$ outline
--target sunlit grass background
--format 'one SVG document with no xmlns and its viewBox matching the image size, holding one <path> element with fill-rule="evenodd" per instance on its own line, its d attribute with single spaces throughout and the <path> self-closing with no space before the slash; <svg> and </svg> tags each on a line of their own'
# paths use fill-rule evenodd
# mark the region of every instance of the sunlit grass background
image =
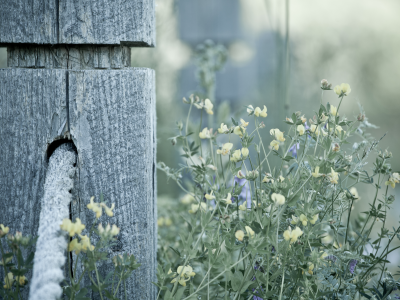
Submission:
<svg viewBox="0 0 400 300">
<path fill-rule="evenodd" d="M 285 116 L 299 110 L 306 114 L 307 119 L 312 117 L 312 111 L 318 108 L 321 95 L 320 82 L 324 77 L 334 85 L 344 82 L 351 84 L 352 92 L 342 103 L 341 114 L 353 119 L 358 113 L 358 103 L 363 105 L 370 122 L 379 126 L 373 133 L 378 139 L 386 134 L 380 144 L 381 149 L 389 148 L 394 154 L 392 161 L 394 171 L 400 171 L 400 133 L 400 86 L 400 35 L 398 31 L 400 27 L 400 2 L 395 0 L 371 1 L 361 0 L 299 1 L 267 0 L 231 0 L 239 9 L 238 33 L 235 39 L 213 39 L 217 43 L 221 43 L 227 48 L 229 55 L 227 67 L 218 74 L 216 99 L 210 99 L 218 106 L 227 103 L 232 114 L 239 112 L 245 104 L 261 105 L 265 104 L 268 108 L 267 128 L 273 125 L 284 129 L 283 123 L 279 123 Z M 193 0 L 156 0 L 157 30 L 157 47 L 152 49 L 146 48 L 132 48 L 132 66 L 150 67 L 156 70 L 157 81 L 158 149 L 158 159 L 172 166 L 177 165 L 180 159 L 167 138 L 174 135 L 175 122 L 186 117 L 180 99 L 199 89 L 187 83 L 195 82 L 193 63 L 194 45 L 181 39 L 182 28 L 187 27 L 179 1 L 197 2 Z M 168 183 L 163 175 L 159 173 L 158 184 L 159 203 L 165 207 L 172 200 L 176 206 L 182 194 L 173 182 Z M 400 208 L 400 187 L 393 192 L 396 196 L 395 209 L 389 212 L 389 227 L 398 225 Z M 371 188 L 366 188 L 358 191 L 363 199 L 356 204 L 356 211 L 365 211 L 371 199 Z M 222 11 L 213 14 L 216 28 L 230 17 Z M 236 76 L 232 84 L 232 91 L 238 90 L 245 91 L 236 97 L 224 92 L 222 88 L 229 91 L 229 79 L 234 72 Z M 400 264 L 400 251 L 396 251 L 389 258 L 392 267 Z M 324 95 L 324 100 L 336 105 L 339 99 L 331 92 Z M 6 67 L 6 51 L 3 47 L 0 51 L 0 67 Z M 194 26 L 202 27 L 208 25 L 200 20 Z M 196 11 L 187 12 L 189 22 Z M 257 78 L 249 83 L 246 77 Z M 181 224 L 181 220 L 172 220 L 176 224 Z"/>
</svg>

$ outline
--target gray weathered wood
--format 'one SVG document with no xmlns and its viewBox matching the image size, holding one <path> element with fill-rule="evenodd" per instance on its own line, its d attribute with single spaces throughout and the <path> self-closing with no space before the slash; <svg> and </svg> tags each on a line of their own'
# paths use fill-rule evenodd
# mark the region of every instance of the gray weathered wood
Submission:
<svg viewBox="0 0 400 300">
<path fill-rule="evenodd" d="M 59 43 L 76 44 L 123 44 L 131 46 L 137 45 L 144 46 L 155 46 L 155 39 L 154 0 L 133 0 L 129 1 L 123 0 L 70 0 L 68 1 L 60 1 L 60 38 Z"/>
<path fill-rule="evenodd" d="M 0 178 L 0 223 L 9 224 L 12 231 L 20 231 L 26 234 L 37 235 L 40 210 L 40 200 L 43 195 L 44 176 L 46 171 L 47 161 L 46 154 L 47 146 L 58 137 L 57 132 L 67 117 L 66 110 L 66 90 L 65 71 L 61 70 L 35 69 L 0 69 Z"/>
<path fill-rule="evenodd" d="M 129 47 L 123 46 L 95 46 L 77 45 L 69 46 L 63 45 L 49 46 L 18 45 L 20 46 L 8 46 L 8 67 L 19 68 L 39 68 L 82 69 L 120 69 L 129 67 L 131 59 L 131 52 Z"/>
<path fill-rule="evenodd" d="M 154 0 L 71 0 L 64 1 L 54 0 L 2 0 L 0 6 L 0 45 L 17 44 L 82 44 L 111 45 L 144 46 L 151 47 L 155 45 L 155 7 Z"/>
<path fill-rule="evenodd" d="M 125 252 L 134 254 L 142 266 L 134 272 L 133 277 L 127 284 L 128 299 L 155 299 L 155 289 L 151 282 L 156 280 L 155 272 L 156 260 L 156 240 L 155 165 L 155 122 L 154 71 L 142 68 L 123 70 L 101 70 L 69 71 L 69 97 L 71 136 L 78 150 L 78 161 L 79 177 L 75 186 L 80 198 L 72 204 L 73 219 L 77 217 L 89 224 L 93 221 L 94 214 L 86 208 L 91 196 L 97 196 L 97 202 L 101 193 L 109 204 L 115 203 L 115 217 L 102 216 L 100 221 L 104 224 L 108 222 L 116 223 L 121 229 L 117 246 L 110 253 L 110 257 Z"/>
<path fill-rule="evenodd" d="M 54 44 L 58 42 L 58 26 L 57 21 L 58 1 L 54 0 L 1 0 L 0 5 L 0 44 L 23 43 L 48 44 Z"/>
<path fill-rule="evenodd" d="M 72 199 L 72 194 L 70 192 L 73 188 L 75 173 L 76 154 L 71 143 L 64 143 L 57 148 L 51 156 L 49 160 L 49 165 L 46 175 L 44 189 L 44 194 L 41 204 L 41 208 L 37 244 L 34 259 L 33 274 L 30 286 L 29 300 L 40 300 L 44 299 L 51 300 L 61 299 L 62 291 L 60 284 L 64 278 L 65 250 L 68 244 L 66 231 L 60 230 L 60 226 L 64 219 L 69 218 L 69 205 Z"/>
</svg>

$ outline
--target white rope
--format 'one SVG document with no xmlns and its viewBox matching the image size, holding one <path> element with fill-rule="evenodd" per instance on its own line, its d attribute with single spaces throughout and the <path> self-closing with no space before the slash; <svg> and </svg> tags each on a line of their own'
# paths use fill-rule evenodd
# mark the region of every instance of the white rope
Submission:
<svg viewBox="0 0 400 300">
<path fill-rule="evenodd" d="M 34 260 L 33 275 L 30 287 L 29 300 L 51 300 L 60 299 L 62 292 L 60 282 L 64 279 L 63 272 L 63 267 L 66 261 L 65 254 L 68 245 L 66 233 L 60 230 L 60 225 L 63 219 L 69 217 L 69 205 L 73 195 L 69 192 L 73 187 L 73 179 L 75 172 L 76 153 L 74 151 L 71 144 L 66 143 L 58 147 L 50 157 L 48 169 L 46 175 L 44 190 L 44 195 L 41 204 L 41 209 L 36 250 Z"/>
</svg>

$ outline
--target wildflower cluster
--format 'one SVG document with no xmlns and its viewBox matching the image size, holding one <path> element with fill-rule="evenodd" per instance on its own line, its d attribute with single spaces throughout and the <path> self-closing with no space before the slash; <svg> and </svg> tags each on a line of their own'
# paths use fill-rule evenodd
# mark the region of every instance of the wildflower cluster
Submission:
<svg viewBox="0 0 400 300">
<path fill-rule="evenodd" d="M 114 204 L 109 207 L 105 204 L 102 195 L 100 203 L 94 202 L 94 197 L 91 198 L 87 208 L 93 212 L 95 216 L 93 223 L 88 230 L 78 217 L 73 223 L 70 219 L 64 219 L 60 225 L 60 229 L 68 233 L 70 240 L 67 251 L 75 253 L 73 256 L 68 255 L 68 264 L 71 266 L 68 278 L 63 286 L 64 296 L 68 299 L 83 299 L 88 292 L 87 286 L 83 287 L 82 279 L 88 277 L 92 283 L 89 287 L 94 293 L 99 293 L 101 298 L 116 299 L 116 295 L 121 286 L 129 277 L 135 269 L 141 265 L 136 263 L 135 256 L 124 253 L 117 255 L 109 259 L 107 257 L 110 248 L 116 245 L 116 237 L 121 230 L 114 224 L 112 225 L 108 224 L 104 227 L 98 220 L 102 216 L 103 208 L 108 217 L 113 217 Z M 100 274 L 99 267 L 107 261 L 114 267 L 106 274 Z M 78 262 L 81 267 L 81 271 L 77 272 Z M 82 233 L 86 230 L 86 234 Z"/>
<path fill-rule="evenodd" d="M 316 112 L 308 116 L 298 111 L 286 118 L 283 125 L 268 130 L 266 135 L 262 130 L 265 126 L 262 119 L 267 117 L 267 106 L 246 106 L 247 115 L 239 120 L 223 121 L 215 126 L 211 123 L 190 125 L 192 106 L 210 113 L 216 106 L 192 95 L 191 101 L 183 100 L 190 106 L 186 124 L 178 123 L 179 135 L 174 138 L 182 142 L 181 152 L 186 162 L 176 171 L 159 162 L 158 167 L 180 186 L 186 194 L 179 205 L 187 212 L 180 213 L 185 222 L 173 244 L 159 253 L 158 282 L 159 298 L 166 299 L 279 299 L 351 299 L 365 295 L 369 300 L 388 277 L 386 256 L 397 248 L 390 248 L 393 239 L 400 237 L 400 227 L 390 230 L 385 227 L 386 214 L 394 200 L 388 189 L 400 182 L 399 173 L 393 171 L 389 163 L 391 155 L 378 151 L 379 142 L 365 132 L 371 127 L 361 107 L 362 118 L 350 120 L 340 114 L 342 100 L 352 92 L 349 84 L 340 84 L 333 89 L 339 98 L 338 104 L 321 103 Z M 371 199 L 360 198 L 357 187 L 370 184 L 374 191 Z M 351 210 L 357 203 L 371 201 L 369 210 L 357 215 Z M 373 168 L 366 167 L 366 159 L 374 154 L 377 160 Z M 321 86 L 322 91 L 331 91 L 333 86 L 323 79 Z M 372 242 L 371 233 L 377 226 L 381 226 L 378 238 Z M 399 283 L 394 281 L 390 288 L 385 284 L 386 291 L 393 291 Z M 182 180 L 184 172 L 191 175 L 191 180 Z M 350 139 L 358 141 L 351 146 Z"/>
<path fill-rule="evenodd" d="M 10 228 L 0 223 L 0 270 L 2 270 L 4 282 L 0 286 L 0 299 L 19 299 L 22 297 L 22 293 L 26 289 L 28 282 L 27 275 L 33 267 L 33 263 L 34 253 L 29 251 L 36 242 L 36 239 L 29 236 L 25 236 L 20 232 L 17 231 L 14 235 L 10 233 Z"/>
</svg>

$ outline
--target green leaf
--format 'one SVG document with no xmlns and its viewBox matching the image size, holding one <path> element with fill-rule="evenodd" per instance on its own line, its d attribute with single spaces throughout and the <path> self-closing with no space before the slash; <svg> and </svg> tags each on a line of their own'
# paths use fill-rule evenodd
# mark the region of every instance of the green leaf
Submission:
<svg viewBox="0 0 400 300">
<path fill-rule="evenodd" d="M 238 291 L 241 285 L 244 278 L 243 274 L 239 271 L 236 271 L 231 277 L 231 282 L 232 288 L 234 291 Z"/>
<path fill-rule="evenodd" d="M 174 296 L 174 299 L 178 300 L 181 299 L 185 290 L 185 287 L 180 287 L 177 291 Z"/>
</svg>

